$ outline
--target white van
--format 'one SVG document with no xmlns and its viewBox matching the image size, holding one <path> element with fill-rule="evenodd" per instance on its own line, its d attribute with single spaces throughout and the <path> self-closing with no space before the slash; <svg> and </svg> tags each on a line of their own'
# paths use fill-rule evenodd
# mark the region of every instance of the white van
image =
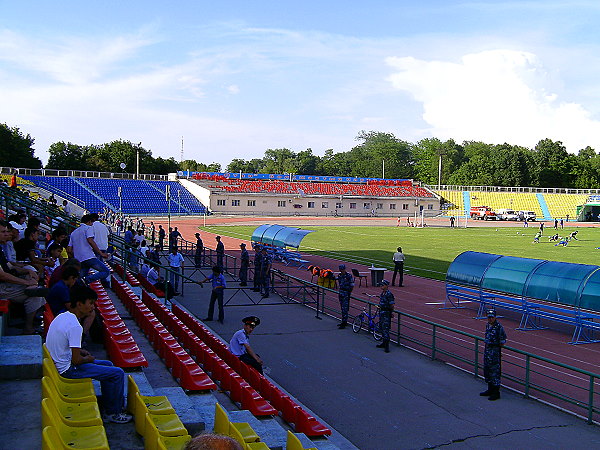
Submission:
<svg viewBox="0 0 600 450">
<path fill-rule="evenodd" d="M 531 211 L 519 211 L 518 213 L 519 219 L 520 221 L 524 221 L 526 217 L 527 221 L 536 221 L 536 217 L 537 219 L 535 212 Z"/>
<path fill-rule="evenodd" d="M 515 221 L 519 220 L 519 216 L 515 210 L 509 209 L 500 209 L 496 211 L 496 215 L 499 221 L 500 220 L 510 220 Z"/>
</svg>

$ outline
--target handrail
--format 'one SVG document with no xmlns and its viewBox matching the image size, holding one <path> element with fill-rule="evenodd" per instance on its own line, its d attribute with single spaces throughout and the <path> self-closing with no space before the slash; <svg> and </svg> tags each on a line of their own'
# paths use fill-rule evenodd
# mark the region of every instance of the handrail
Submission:
<svg viewBox="0 0 600 450">
<path fill-rule="evenodd" d="M 509 346 L 505 346 L 503 376 L 510 388 L 522 393 L 527 398 L 532 397 L 531 392 L 536 390 L 540 395 L 540 399 L 560 408 L 564 408 L 576 415 L 585 417 L 588 423 L 597 423 L 600 419 L 600 374 L 579 368 L 532 353 Z M 479 361 L 479 355 L 484 353 L 480 347 L 484 344 L 484 338 L 479 336 L 428 320 L 406 312 L 394 310 L 397 315 L 393 320 L 390 333 L 398 345 L 403 341 L 403 345 L 421 353 L 426 353 L 434 360 L 451 360 L 454 365 L 471 373 L 476 377 L 481 377 L 482 367 Z M 280 280 L 274 284 L 275 291 L 282 297 L 315 309 L 318 314 L 328 314 L 339 318 L 340 313 L 336 290 L 321 286 L 279 271 L 274 270 Z M 351 295 L 351 308 L 360 312 L 365 304 L 370 314 L 377 304 Z M 578 375 L 581 380 L 579 385 L 575 384 L 574 375 Z M 553 388 L 551 382 L 559 383 L 560 389 Z M 297 293 L 302 293 L 302 298 L 295 297 Z M 551 372 L 559 372 L 558 376 Z M 306 302 L 307 293 L 310 297 Z M 410 348 L 407 343 L 413 344 Z"/>
</svg>

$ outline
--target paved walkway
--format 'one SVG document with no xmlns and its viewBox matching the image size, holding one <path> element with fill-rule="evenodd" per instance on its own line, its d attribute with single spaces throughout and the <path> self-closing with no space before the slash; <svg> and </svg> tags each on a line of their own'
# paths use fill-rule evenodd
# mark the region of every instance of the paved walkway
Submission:
<svg viewBox="0 0 600 450">
<path fill-rule="evenodd" d="M 401 347 L 393 346 L 389 355 L 376 348 L 373 339 L 365 333 L 354 334 L 350 329 L 338 330 L 335 320 L 327 317 L 317 320 L 312 310 L 297 304 L 251 305 L 246 296 L 238 292 L 227 306 L 225 323 L 209 322 L 210 326 L 227 341 L 240 326 L 242 317 L 252 314 L 261 317 L 262 323 L 253 333 L 251 343 L 269 368 L 271 377 L 361 449 L 416 449 L 449 446 L 472 448 L 595 448 L 600 446 L 600 429 L 572 416 L 509 391 L 503 391 L 501 401 L 491 402 L 477 394 L 485 388 L 483 382 L 464 372 Z M 200 318 L 205 317 L 210 290 L 191 287 L 180 302 Z M 271 303 L 276 303 L 272 295 Z"/>
</svg>

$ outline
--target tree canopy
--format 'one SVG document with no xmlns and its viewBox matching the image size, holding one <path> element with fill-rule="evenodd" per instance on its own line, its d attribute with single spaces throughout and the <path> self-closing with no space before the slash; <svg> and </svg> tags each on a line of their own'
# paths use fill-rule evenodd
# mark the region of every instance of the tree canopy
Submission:
<svg viewBox="0 0 600 450">
<path fill-rule="evenodd" d="M 228 172 L 265 173 L 335 176 L 410 178 L 432 185 L 474 185 L 551 187 L 566 187 L 584 189 L 600 189 L 600 155 L 591 147 L 585 147 L 576 154 L 569 154 L 562 142 L 542 138 L 533 149 L 507 143 L 491 144 L 479 141 L 465 141 L 460 144 L 451 139 L 444 141 L 437 138 L 428 138 L 412 143 L 399 139 L 392 133 L 376 131 L 360 131 L 356 137 L 357 144 L 348 151 L 337 152 L 328 148 L 322 156 L 315 155 L 311 148 L 297 152 L 287 148 L 271 148 L 266 150 L 263 157 L 249 159 L 235 158 L 224 169 Z M 52 144 L 49 149 L 49 160 L 45 168 L 86 171 L 121 172 L 120 163 L 126 164 L 125 172 L 133 173 L 136 169 L 136 158 L 139 151 L 141 173 L 165 174 L 179 170 L 218 172 L 222 170 L 220 164 L 186 160 L 178 163 L 174 158 L 153 157 L 152 152 L 141 145 L 122 139 L 99 145 L 82 145 L 61 141 Z M 34 156 L 33 139 L 29 134 L 25 135 L 16 127 L 0 124 L 0 165 L 12 167 L 41 168 L 41 161 Z"/>
<path fill-rule="evenodd" d="M 16 127 L 10 127 L 4 123 L 0 125 L 0 166 L 9 167 L 28 168 L 37 169 L 42 167 L 42 163 L 38 158 L 34 156 L 35 149 L 33 148 L 34 140 L 29 134 L 25 135 Z"/>
</svg>

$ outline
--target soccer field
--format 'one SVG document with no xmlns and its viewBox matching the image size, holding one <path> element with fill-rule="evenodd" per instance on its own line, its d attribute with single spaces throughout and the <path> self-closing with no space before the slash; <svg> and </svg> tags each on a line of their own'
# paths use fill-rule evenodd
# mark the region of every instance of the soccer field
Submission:
<svg viewBox="0 0 600 450">
<path fill-rule="evenodd" d="M 572 240 L 566 247 L 556 246 L 547 238 L 556 232 L 552 229 L 547 229 L 537 245 L 532 242 L 539 227 L 533 226 L 527 229 L 518 227 L 428 228 L 392 227 L 356 227 L 306 226 L 301 228 L 316 231 L 305 237 L 299 250 L 303 253 L 325 256 L 359 264 L 393 268 L 392 255 L 400 245 L 406 257 L 405 269 L 411 274 L 443 280 L 449 265 L 458 254 L 468 250 L 522 257 L 587 264 L 597 264 L 600 260 L 600 250 L 594 249 L 600 245 L 600 228 L 578 228 L 578 240 Z M 209 232 L 249 240 L 256 226 L 208 226 L 201 229 Z M 557 233 L 564 236 L 575 229 L 569 228 Z"/>
</svg>

